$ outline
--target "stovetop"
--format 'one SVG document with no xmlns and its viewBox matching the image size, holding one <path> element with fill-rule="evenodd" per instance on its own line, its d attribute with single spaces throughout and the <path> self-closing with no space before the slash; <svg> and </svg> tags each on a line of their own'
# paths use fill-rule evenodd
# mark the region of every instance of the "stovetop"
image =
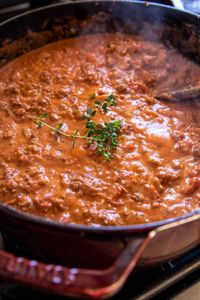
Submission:
<svg viewBox="0 0 200 300">
<path fill-rule="evenodd" d="M 159 266 L 144 270 L 133 271 L 124 287 L 117 295 L 109 300 L 163 300 L 167 299 L 182 300 L 195 300 L 200 299 L 200 246 L 180 258 L 170 262 L 168 262 Z M 10 282 L 6 280 L 0 280 L 0 300 L 31 300 L 35 299 L 52 300 L 57 300 L 61 299 L 72 300 L 69 298 L 46 294 L 37 291 L 33 291 L 18 284 Z M 0 0 L 0 22 L 9 18 L 15 15 L 46 4 L 66 2 L 63 0 L 56 1 L 48 0 L 32 0 L 28 1 L 24 0 Z M 188 1 L 174 0 L 185 4 L 185 8 L 200 11 L 200 1 Z M 19 255 L 19 249 L 16 247 L 10 247 L 10 245 L 8 250 Z M 173 0 L 156 0 L 153 2 L 160 2 L 171 5 Z M 5 248 L 1 234 L 0 235 L 0 248 Z"/>
</svg>

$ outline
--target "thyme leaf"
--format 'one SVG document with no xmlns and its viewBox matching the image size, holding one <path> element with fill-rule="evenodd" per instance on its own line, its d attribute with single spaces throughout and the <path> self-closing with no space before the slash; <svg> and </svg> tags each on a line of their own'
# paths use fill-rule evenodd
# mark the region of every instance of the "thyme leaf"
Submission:
<svg viewBox="0 0 200 300">
<path fill-rule="evenodd" d="M 40 128 L 44 125 L 43 124 L 42 120 L 46 118 L 47 117 L 47 113 L 43 113 L 45 114 L 42 114 L 37 118 L 34 119 L 34 121 L 38 126 L 38 128 Z"/>
<path fill-rule="evenodd" d="M 89 97 L 89 99 L 94 99 L 96 97 L 96 93 L 92 93 Z"/>
<path fill-rule="evenodd" d="M 106 103 L 111 106 L 117 106 L 117 104 L 115 96 L 112 94 L 110 94 L 105 100 Z"/>
<path fill-rule="evenodd" d="M 86 113 L 86 114 L 81 117 L 83 120 L 86 119 L 89 121 L 90 119 L 96 115 L 96 110 L 92 110 L 91 108 L 87 108 Z"/>
<path fill-rule="evenodd" d="M 55 129 L 54 131 L 57 135 L 61 129 L 63 125 L 63 123 L 62 123 L 58 124 L 58 125 Z"/>
<path fill-rule="evenodd" d="M 101 109 L 102 109 L 104 113 L 107 113 L 109 111 L 108 106 L 117 106 L 117 104 L 115 96 L 112 94 L 111 94 L 106 98 L 105 98 L 103 103 L 102 103 L 98 100 L 97 99 L 94 103 Z"/>
</svg>

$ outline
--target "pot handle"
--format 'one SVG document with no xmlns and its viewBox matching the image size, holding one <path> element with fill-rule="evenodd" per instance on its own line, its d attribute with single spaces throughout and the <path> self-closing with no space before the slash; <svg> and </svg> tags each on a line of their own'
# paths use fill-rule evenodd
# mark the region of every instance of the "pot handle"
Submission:
<svg viewBox="0 0 200 300">
<path fill-rule="evenodd" d="M 124 249 L 115 262 L 109 268 L 101 270 L 70 268 L 58 265 L 49 265 L 22 257 L 17 257 L 3 250 L 0 250 L 0 275 L 1 277 L 10 279 L 26 285 L 30 287 L 34 287 L 38 289 L 53 293 L 69 296 L 96 298 L 101 298 L 106 296 L 110 296 L 117 292 L 123 285 L 131 271 L 132 271 L 147 245 L 154 235 L 151 231 L 150 233 L 142 236 L 136 239 L 130 239 Z"/>
</svg>

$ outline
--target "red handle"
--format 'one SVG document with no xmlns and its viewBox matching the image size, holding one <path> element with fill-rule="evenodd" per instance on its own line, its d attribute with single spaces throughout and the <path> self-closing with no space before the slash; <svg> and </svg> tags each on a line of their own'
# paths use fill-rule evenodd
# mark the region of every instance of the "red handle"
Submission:
<svg viewBox="0 0 200 300">
<path fill-rule="evenodd" d="M 152 235 L 148 235 L 148 236 L 140 238 L 136 240 L 130 240 L 125 248 L 118 258 L 111 267 L 103 270 L 95 270 L 72 268 L 56 265 L 47 265 L 43 263 L 21 257 L 17 257 L 5 251 L 0 250 L 0 276 L 11 279 L 29 286 L 34 287 L 53 293 L 71 296 L 86 296 L 92 298 L 101 298 L 106 296 L 110 296 L 118 291 L 122 286 L 143 252 L 148 243 L 152 237 Z"/>
<path fill-rule="evenodd" d="M 194 239 L 197 243 L 199 235 L 198 227 L 200 218 L 200 214 L 197 212 L 196 214 L 189 216 L 178 221 L 160 227 L 140 237 L 138 234 L 132 237 L 127 243 L 126 247 L 113 264 L 109 268 L 102 270 L 93 270 L 87 269 L 69 268 L 62 266 L 50 265 L 20 257 L 17 257 L 5 251 L 0 250 L 0 276 L 25 284 L 32 287 L 53 293 L 69 296 L 97 298 L 101 298 L 110 296 L 117 292 L 122 287 L 128 276 L 135 266 L 149 242 L 156 236 L 162 235 L 164 231 L 165 231 L 173 237 L 175 232 L 181 235 L 185 234 L 185 228 L 189 226 L 188 224 L 197 224 L 197 227 L 190 226 L 190 232 L 195 228 L 197 228 Z M 165 240 L 168 236 L 164 236 Z M 163 242 L 163 236 L 161 240 Z M 191 239 L 189 243 L 191 244 Z"/>
</svg>

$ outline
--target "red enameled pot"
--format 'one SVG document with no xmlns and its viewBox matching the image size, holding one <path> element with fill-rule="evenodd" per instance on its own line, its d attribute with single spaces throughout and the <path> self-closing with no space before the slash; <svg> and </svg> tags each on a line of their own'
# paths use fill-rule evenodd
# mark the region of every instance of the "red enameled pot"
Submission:
<svg viewBox="0 0 200 300">
<path fill-rule="evenodd" d="M 29 258 L 18 257 L 4 251 L 0 250 L 0 276 L 14 280 L 35 288 L 59 294 L 97 298 L 107 297 L 113 295 L 122 287 L 130 273 L 136 265 L 141 268 L 157 264 L 176 257 L 197 246 L 200 242 L 200 209 L 192 214 L 174 219 L 169 219 L 159 222 L 129 226 L 122 226 L 94 227 L 66 224 L 53 221 L 26 214 L 0 203 L 0 229 L 5 239 L 10 240 L 28 252 Z M 200 27 L 199 16 L 170 7 L 133 1 L 100 1 L 69 1 L 64 4 L 57 4 L 30 12 L 0 24 L 0 65 L 3 65 L 10 60 L 25 52 L 38 47 L 46 43 L 72 36 L 97 32 L 122 30 L 130 34 L 143 29 L 144 20 L 152 26 L 152 31 L 156 28 L 161 28 L 159 38 L 170 41 L 174 46 L 179 48 L 183 53 L 198 61 L 200 57 L 199 49 L 200 41 L 199 35 Z M 90 17 L 95 24 L 86 28 L 77 25 Z M 101 18 L 96 21 L 93 15 L 104 12 Z M 63 26 L 61 33 L 56 35 L 56 26 Z M 74 23 L 71 19 L 77 19 L 75 30 L 71 30 Z M 193 47 L 191 47 L 191 35 L 193 39 Z M 30 35 L 30 30 L 36 33 Z M 110 17 L 103 18 L 105 14 Z"/>
</svg>

